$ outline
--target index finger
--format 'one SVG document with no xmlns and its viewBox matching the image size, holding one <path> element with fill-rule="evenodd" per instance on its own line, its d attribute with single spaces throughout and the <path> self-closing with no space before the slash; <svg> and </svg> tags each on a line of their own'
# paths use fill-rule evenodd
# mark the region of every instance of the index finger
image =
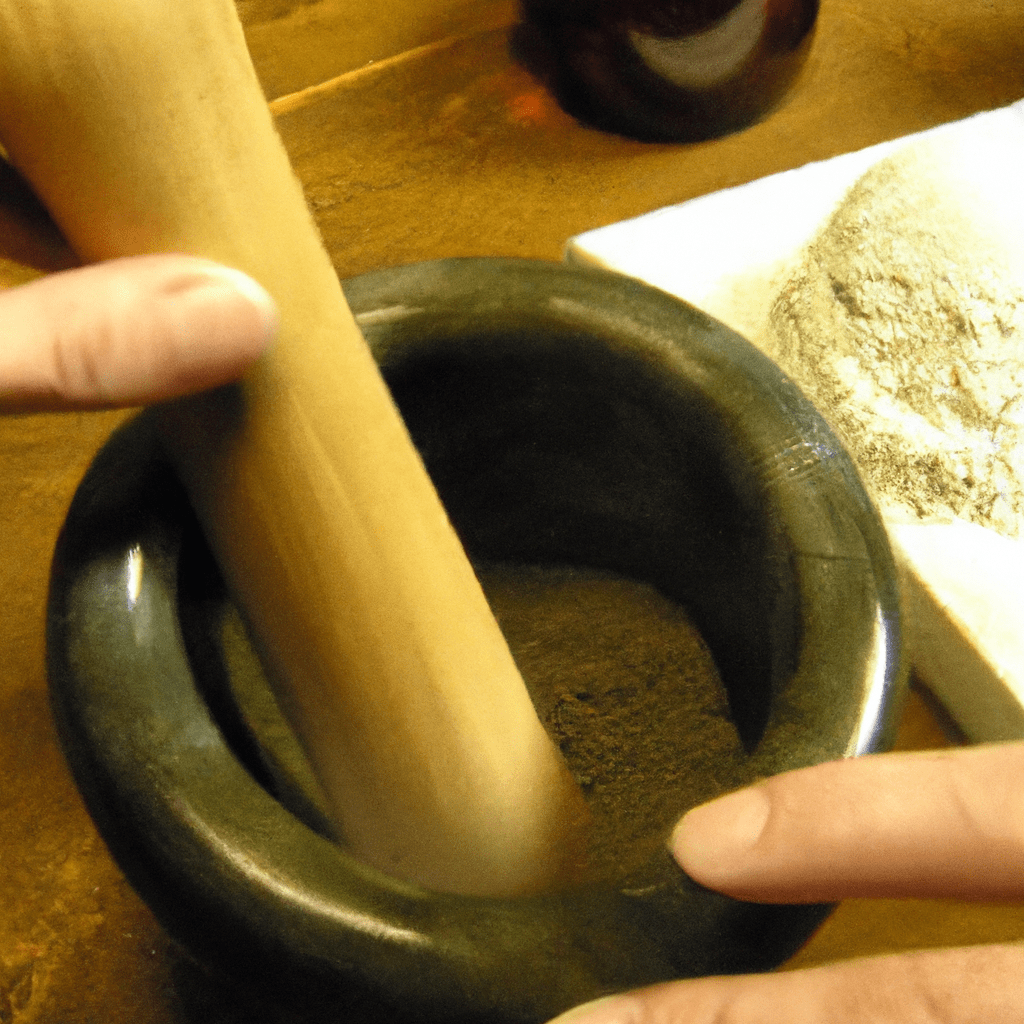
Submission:
<svg viewBox="0 0 1024 1024">
<path fill-rule="evenodd" d="M 765 902 L 828 902 L 851 897 L 954 897 L 966 899 L 1017 901 L 1024 898 L 1024 744 L 1008 743 L 947 751 L 888 754 L 831 763 L 787 773 L 693 809 L 683 818 L 672 839 L 673 854 L 697 882 L 737 898 Z"/>
<path fill-rule="evenodd" d="M 156 402 L 234 381 L 260 355 L 276 334 L 277 314 L 272 301 L 256 282 L 237 271 L 205 260 L 179 255 L 156 255 L 120 259 L 55 274 L 0 293 L 0 410 L 15 411 L 95 408 Z"/>
</svg>

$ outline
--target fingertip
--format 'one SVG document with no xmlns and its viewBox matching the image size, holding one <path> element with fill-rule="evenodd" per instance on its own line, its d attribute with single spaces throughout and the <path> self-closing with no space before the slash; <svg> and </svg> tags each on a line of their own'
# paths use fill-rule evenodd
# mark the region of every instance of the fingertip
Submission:
<svg viewBox="0 0 1024 1024">
<path fill-rule="evenodd" d="M 106 326 L 92 332 L 90 361 L 95 370 L 92 377 L 110 403 L 150 404 L 213 388 L 238 380 L 261 356 L 277 336 L 280 321 L 275 301 L 259 283 L 242 271 L 202 258 L 173 254 L 125 258 L 87 268 L 98 276 L 106 275 L 111 302 L 105 314 Z"/>
<path fill-rule="evenodd" d="M 152 358 L 137 363 L 152 379 L 138 380 L 135 386 L 152 390 L 151 400 L 172 397 L 225 384 L 240 377 L 274 343 L 280 327 L 279 311 L 273 297 L 255 279 L 239 270 L 210 261 L 188 257 L 165 257 L 153 282 L 148 316 L 153 326 L 151 344 L 159 348 Z"/>
<path fill-rule="evenodd" d="M 280 326 L 280 316 L 276 302 L 267 290 L 252 277 L 238 269 L 207 261 L 197 261 L 203 270 L 191 284 L 194 313 L 201 314 L 205 305 L 205 312 L 217 318 L 225 315 L 243 318 L 236 321 L 236 329 L 213 339 L 226 347 L 236 349 L 241 359 L 257 359 L 276 339 Z"/>
<path fill-rule="evenodd" d="M 694 808 L 684 815 L 673 831 L 669 842 L 670 851 L 683 869 L 697 881 L 712 888 L 735 881 L 749 866 L 752 851 L 762 836 L 771 811 L 771 802 L 764 786 L 758 785 L 736 791 Z"/>
</svg>

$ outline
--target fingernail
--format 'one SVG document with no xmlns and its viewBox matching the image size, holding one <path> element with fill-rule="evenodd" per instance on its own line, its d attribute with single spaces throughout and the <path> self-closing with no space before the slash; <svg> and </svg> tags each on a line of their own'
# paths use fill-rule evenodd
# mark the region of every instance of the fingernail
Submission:
<svg viewBox="0 0 1024 1024">
<path fill-rule="evenodd" d="M 626 1012 L 627 1001 L 621 996 L 612 994 L 572 1008 L 552 1020 L 548 1024 L 628 1024 L 630 1019 Z"/>
<path fill-rule="evenodd" d="M 221 287 L 226 286 L 231 293 L 244 299 L 259 317 L 259 327 L 257 337 L 262 347 L 266 347 L 277 335 L 280 324 L 279 312 L 276 303 L 270 294 L 254 279 L 240 270 L 212 263 L 204 268 L 203 277 L 208 286 Z"/>
<path fill-rule="evenodd" d="M 740 790 L 694 808 L 683 817 L 672 834 L 670 848 L 674 856 L 687 873 L 702 883 L 717 882 L 729 877 L 733 866 L 742 861 L 759 840 L 767 823 L 771 807 L 769 798 L 763 786 L 757 785 Z"/>
</svg>

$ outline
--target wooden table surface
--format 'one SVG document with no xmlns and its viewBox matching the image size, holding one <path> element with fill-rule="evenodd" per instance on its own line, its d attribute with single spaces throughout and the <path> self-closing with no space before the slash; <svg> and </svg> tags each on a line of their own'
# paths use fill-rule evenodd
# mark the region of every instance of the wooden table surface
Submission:
<svg viewBox="0 0 1024 1024">
<path fill-rule="evenodd" d="M 1024 96 L 1024 0 L 964 4 L 943 0 L 823 0 L 818 33 L 806 72 L 785 106 L 762 124 L 727 139 L 694 146 L 644 145 L 586 130 L 562 113 L 509 50 L 517 8 L 506 0 L 238 0 L 254 60 L 330 251 L 342 275 L 443 255 L 510 255 L 557 259 L 570 235 L 652 209 L 1007 103 Z M 50 553 L 72 491 L 96 449 L 124 413 L 7 418 L 0 426 L 0 723 L 0 1024 L 172 1024 L 246 1022 L 266 1019 L 243 996 L 208 978 L 172 945 L 114 867 L 80 803 L 57 747 L 48 712 L 43 659 L 43 613 Z M 796 960 L 797 964 L 913 946 L 1024 939 L 1024 910 L 927 902 L 852 901 L 843 905 Z M 0 165 L 0 284 L 9 285 L 74 262 L 60 240 Z M 946 742 L 937 719 L 917 695 L 905 715 L 901 746 L 922 747 Z"/>
</svg>

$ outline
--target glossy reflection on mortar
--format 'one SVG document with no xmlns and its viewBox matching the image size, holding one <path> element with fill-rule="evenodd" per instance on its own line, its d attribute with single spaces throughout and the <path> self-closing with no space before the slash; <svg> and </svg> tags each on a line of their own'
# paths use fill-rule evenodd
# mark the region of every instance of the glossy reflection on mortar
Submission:
<svg viewBox="0 0 1024 1024">
<path fill-rule="evenodd" d="M 689 609 L 716 659 L 754 776 L 884 746 L 903 683 L 893 569 L 881 527 L 851 467 L 824 424 L 774 367 L 729 331 L 673 299 L 620 278 L 521 261 L 470 260 L 421 265 L 355 279 L 345 290 L 472 558 L 585 565 L 648 581 Z M 272 798 L 251 733 L 240 728 L 213 623 L 227 605 L 184 499 L 143 417 L 113 440 L 94 465 L 73 506 L 55 560 L 48 632 L 54 706 L 72 767 L 101 830 L 127 874 L 167 927 L 202 957 L 257 986 L 309 1005 L 345 1006 L 353 1019 L 536 1021 L 602 993 L 682 975 L 765 969 L 780 961 L 811 932 L 823 909 L 746 906 L 709 893 L 687 880 L 663 848 L 623 879 L 532 900 L 495 901 L 436 895 L 387 878 L 357 863 Z"/>
</svg>

